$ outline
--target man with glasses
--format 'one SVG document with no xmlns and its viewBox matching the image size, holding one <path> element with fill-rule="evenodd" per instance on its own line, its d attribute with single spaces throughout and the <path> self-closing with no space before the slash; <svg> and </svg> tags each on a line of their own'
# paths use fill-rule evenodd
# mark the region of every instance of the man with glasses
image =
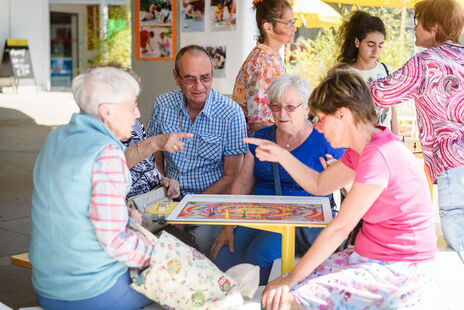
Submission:
<svg viewBox="0 0 464 310">
<path fill-rule="evenodd" d="M 220 94 L 212 89 L 213 67 L 207 51 L 202 47 L 195 45 L 190 45 L 181 49 L 177 54 L 173 74 L 180 89 L 162 94 L 155 99 L 153 112 L 149 120 L 147 132 L 148 136 L 178 132 L 188 132 L 193 134 L 193 138 L 185 140 L 183 151 L 174 153 L 162 152 L 155 153 L 156 164 L 162 174 L 179 181 L 182 195 L 189 194 L 228 194 L 233 181 L 240 169 L 247 146 L 241 141 L 246 135 L 246 125 L 243 112 L 236 102 Z M 220 226 L 197 226 L 192 232 L 201 251 L 206 253 L 215 239 L 220 230 Z"/>
</svg>

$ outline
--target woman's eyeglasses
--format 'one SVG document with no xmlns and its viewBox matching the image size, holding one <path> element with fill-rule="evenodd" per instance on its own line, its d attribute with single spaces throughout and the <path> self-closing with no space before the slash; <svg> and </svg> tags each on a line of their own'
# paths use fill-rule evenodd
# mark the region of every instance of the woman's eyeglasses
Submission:
<svg viewBox="0 0 464 310">
<path fill-rule="evenodd" d="M 414 25 L 417 26 L 418 26 L 418 25 L 420 22 L 419 18 L 417 17 L 419 16 L 414 16 Z"/>
<path fill-rule="evenodd" d="M 197 83 L 197 79 L 203 84 L 205 84 L 211 82 L 213 78 L 213 76 L 212 74 L 208 74 L 202 75 L 198 78 L 193 76 L 182 77 L 179 72 L 177 68 L 176 67 L 176 72 L 180 79 L 186 84 L 192 86 L 190 85 L 194 85 Z"/>
<path fill-rule="evenodd" d="M 297 18 L 294 18 L 294 19 L 287 21 L 276 21 L 279 23 L 286 25 L 287 28 L 291 28 L 296 24 L 297 20 Z"/>
<path fill-rule="evenodd" d="M 276 104 L 271 104 L 270 107 L 271 111 L 275 112 L 279 112 L 283 109 L 282 108 L 287 112 L 291 112 L 290 113 L 295 111 L 298 107 L 302 105 L 304 103 L 301 103 L 295 106 L 291 105 L 287 105 L 283 106 Z"/>
<path fill-rule="evenodd" d="M 326 114 L 324 115 L 318 119 L 319 120 L 315 123 L 314 127 L 318 130 L 320 131 L 322 124 L 324 120 L 328 115 Z"/>
</svg>

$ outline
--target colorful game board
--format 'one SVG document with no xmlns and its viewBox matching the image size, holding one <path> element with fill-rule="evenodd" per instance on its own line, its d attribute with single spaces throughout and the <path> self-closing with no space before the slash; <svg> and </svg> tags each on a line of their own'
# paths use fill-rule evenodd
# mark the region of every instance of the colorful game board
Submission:
<svg viewBox="0 0 464 310">
<path fill-rule="evenodd" d="M 310 223 L 327 224 L 332 219 L 329 200 L 325 197 L 267 196 L 243 195 L 187 195 L 172 212 L 168 217 L 167 221 L 186 222 L 209 222 L 213 221 L 224 222 L 234 222 L 273 223 L 277 222 L 296 223 Z"/>
</svg>

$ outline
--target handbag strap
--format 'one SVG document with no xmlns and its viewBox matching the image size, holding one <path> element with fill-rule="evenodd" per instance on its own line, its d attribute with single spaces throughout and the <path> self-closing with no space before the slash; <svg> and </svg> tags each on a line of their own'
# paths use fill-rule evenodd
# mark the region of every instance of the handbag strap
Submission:
<svg viewBox="0 0 464 310">
<path fill-rule="evenodd" d="M 275 191 L 275 195 L 279 195 L 280 197 L 282 194 L 282 192 L 280 180 L 280 175 L 278 165 L 278 163 L 274 162 L 272 162 L 272 166 L 274 182 Z M 271 141 L 275 142 L 276 144 L 276 125 L 274 124 L 271 129 Z"/>
<path fill-rule="evenodd" d="M 388 68 L 385 63 L 381 62 L 381 63 L 383 66 L 385 70 L 387 76 L 390 74 Z"/>
</svg>

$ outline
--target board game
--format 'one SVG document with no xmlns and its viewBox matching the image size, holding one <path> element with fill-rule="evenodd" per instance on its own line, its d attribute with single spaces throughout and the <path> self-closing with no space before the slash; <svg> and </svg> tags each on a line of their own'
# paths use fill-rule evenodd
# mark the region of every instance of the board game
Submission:
<svg viewBox="0 0 464 310">
<path fill-rule="evenodd" d="M 277 223 L 306 224 L 310 223 L 317 224 L 327 224 L 332 220 L 332 216 L 329 199 L 325 197 L 281 196 L 237 195 L 186 195 L 170 214 L 166 221 L 181 222 L 228 222 L 239 223 L 243 222 L 262 223 Z"/>
</svg>

